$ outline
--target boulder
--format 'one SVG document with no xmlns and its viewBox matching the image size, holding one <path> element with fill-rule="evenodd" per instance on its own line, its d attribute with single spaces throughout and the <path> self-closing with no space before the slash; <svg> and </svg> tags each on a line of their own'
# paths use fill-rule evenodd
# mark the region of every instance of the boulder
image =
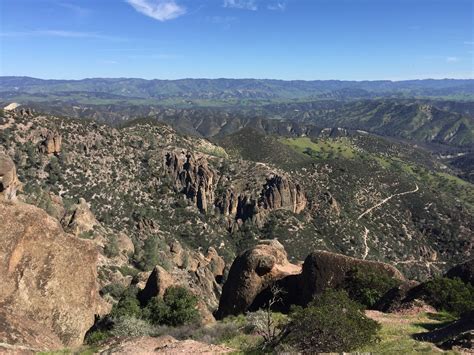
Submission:
<svg viewBox="0 0 474 355">
<path fill-rule="evenodd" d="M 0 201 L 0 325 L 0 343 L 18 346 L 32 347 L 36 349 L 51 349 L 77 346 L 82 344 L 86 332 L 93 324 L 95 315 L 101 313 L 102 303 L 98 295 L 97 278 L 97 251 L 90 243 L 64 233 L 58 221 L 40 209 L 20 202 L 13 205 Z"/>
<path fill-rule="evenodd" d="M 229 315 L 235 315 L 246 312 L 260 293 L 278 281 L 290 275 L 295 275 L 301 273 L 301 267 L 288 262 L 287 258 L 287 254 L 283 246 L 276 240 L 268 240 L 244 252 L 237 257 L 231 266 L 227 280 L 224 286 L 216 317 L 221 319 Z"/>
<path fill-rule="evenodd" d="M 451 278 L 457 278 L 461 279 L 464 283 L 469 283 L 474 286 L 474 258 L 462 263 L 457 265 L 452 268 L 446 273 L 446 277 Z"/>
<path fill-rule="evenodd" d="M 386 292 L 376 304 L 374 305 L 374 309 L 385 313 L 390 312 L 396 312 L 402 310 L 407 306 L 405 301 L 408 296 L 419 284 L 419 282 L 411 280 L 409 280 L 393 288 Z"/>
<path fill-rule="evenodd" d="M 343 285 L 348 272 L 357 267 L 366 267 L 384 274 L 401 281 L 406 281 L 401 272 L 391 265 L 385 263 L 358 259 L 340 254 L 324 251 L 315 251 L 306 258 L 303 265 L 303 271 L 298 281 L 300 285 L 301 291 L 299 303 L 304 305 L 308 303 L 318 294 L 322 293 L 325 289 L 332 288 L 337 288 Z"/>
</svg>

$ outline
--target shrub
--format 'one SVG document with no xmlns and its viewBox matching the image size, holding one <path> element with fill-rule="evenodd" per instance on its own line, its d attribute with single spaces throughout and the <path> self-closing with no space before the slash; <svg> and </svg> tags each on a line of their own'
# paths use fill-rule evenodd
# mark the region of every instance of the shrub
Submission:
<svg viewBox="0 0 474 355">
<path fill-rule="evenodd" d="M 360 305 L 349 298 L 346 292 L 341 290 L 327 290 L 319 297 L 313 301 L 305 308 L 299 307 L 295 307 L 290 315 L 290 322 L 287 327 L 286 332 L 283 342 L 301 351 L 308 352 L 344 352 L 351 351 L 361 346 L 369 344 L 378 340 L 377 333 L 381 326 L 375 321 L 370 319 L 363 314 Z"/>
<path fill-rule="evenodd" d="M 113 306 L 110 315 L 113 318 L 127 317 L 131 317 L 140 318 L 142 315 L 142 311 L 140 307 L 140 303 L 136 297 L 136 295 L 127 293 L 123 294 L 118 303 Z"/>
<path fill-rule="evenodd" d="M 438 277 L 428 281 L 422 285 L 422 298 L 428 303 L 438 309 L 443 310 L 456 316 L 474 309 L 474 286 L 467 284 L 456 278 L 452 279 L 443 277 Z"/>
<path fill-rule="evenodd" d="M 100 291 L 101 294 L 104 295 L 108 294 L 112 296 L 113 298 L 118 299 L 123 295 L 126 289 L 127 288 L 123 285 L 118 283 L 112 283 L 103 287 Z"/>
<path fill-rule="evenodd" d="M 370 308 L 374 306 L 386 292 L 400 284 L 399 280 L 395 279 L 384 273 L 368 268 L 364 268 L 358 267 L 348 272 L 343 288 L 348 293 L 349 297 L 368 308 Z"/>
<path fill-rule="evenodd" d="M 146 336 L 154 336 L 156 333 L 156 328 L 149 323 L 145 320 L 132 317 L 120 317 L 113 320 L 114 325 L 111 334 L 112 336 L 123 337 Z"/>
<path fill-rule="evenodd" d="M 120 254 L 117 237 L 114 235 L 112 235 L 109 239 L 108 243 L 105 245 L 104 250 L 104 254 L 108 257 L 110 258 L 118 256 Z"/>
<path fill-rule="evenodd" d="M 177 286 L 173 286 L 166 289 L 163 299 L 155 297 L 150 300 L 144 310 L 144 316 L 153 324 L 161 324 L 173 326 L 177 326 L 191 323 L 199 319 L 199 313 L 196 307 L 197 305 L 197 297 L 185 288 Z"/>
</svg>

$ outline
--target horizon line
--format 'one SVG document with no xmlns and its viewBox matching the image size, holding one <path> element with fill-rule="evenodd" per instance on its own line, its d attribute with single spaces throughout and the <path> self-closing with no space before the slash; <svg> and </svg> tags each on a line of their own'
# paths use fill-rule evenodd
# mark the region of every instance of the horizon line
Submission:
<svg viewBox="0 0 474 355">
<path fill-rule="evenodd" d="M 285 79 L 241 77 L 186 77 L 175 79 L 152 78 L 148 79 L 140 77 L 127 76 L 113 77 L 103 77 L 99 76 L 95 77 L 83 77 L 78 79 L 62 78 L 51 78 L 37 77 L 25 75 L 0 75 L 0 78 L 25 78 L 41 80 L 62 81 L 78 81 L 98 79 L 108 79 L 112 80 L 125 79 L 133 79 L 149 81 L 171 81 L 194 80 L 257 80 L 276 81 L 291 82 L 298 81 L 302 82 L 327 81 L 354 82 L 393 82 L 416 81 L 425 81 L 432 80 L 436 81 L 451 80 L 474 80 L 474 77 L 457 78 L 451 77 L 438 78 L 428 77 L 412 79 L 334 79 Z"/>
</svg>

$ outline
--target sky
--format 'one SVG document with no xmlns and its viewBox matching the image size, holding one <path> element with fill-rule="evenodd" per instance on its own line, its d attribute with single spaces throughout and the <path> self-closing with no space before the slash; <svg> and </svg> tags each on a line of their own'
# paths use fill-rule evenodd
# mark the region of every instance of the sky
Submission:
<svg viewBox="0 0 474 355">
<path fill-rule="evenodd" d="M 17 75 L 51 79 L 78 79 L 94 77 L 136 77 L 148 79 L 209 78 L 264 78 L 294 80 L 377 80 L 382 79 L 397 80 L 431 78 L 474 78 L 474 2 L 470 0 L 0 0 L 0 75 Z"/>
</svg>

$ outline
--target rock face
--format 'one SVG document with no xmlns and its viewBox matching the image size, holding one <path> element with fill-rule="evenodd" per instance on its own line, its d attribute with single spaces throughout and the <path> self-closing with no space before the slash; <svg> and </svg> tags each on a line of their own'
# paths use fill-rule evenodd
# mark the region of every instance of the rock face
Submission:
<svg viewBox="0 0 474 355">
<path fill-rule="evenodd" d="M 75 346 L 82 344 L 85 333 L 94 324 L 94 315 L 98 313 L 101 306 L 96 282 L 97 274 L 96 266 L 97 253 L 89 243 L 64 233 L 58 221 L 48 215 L 43 211 L 33 206 L 21 203 L 11 204 L 0 201 L 0 342 L 20 347 L 24 346 L 36 349 L 51 349 Z"/>
<path fill-rule="evenodd" d="M 46 154 L 50 155 L 55 154 L 59 154 L 61 151 L 62 140 L 62 136 L 58 133 L 56 132 L 48 131 L 42 143 L 42 151 Z"/>
<path fill-rule="evenodd" d="M 2 194 L 6 200 L 15 200 L 17 191 L 21 189 L 22 185 L 17 177 L 16 168 L 11 158 L 4 154 L 0 153 L 0 194 Z"/>
<path fill-rule="evenodd" d="M 446 273 L 446 277 L 451 278 L 457 278 L 461 279 L 464 283 L 469 283 L 474 286 L 474 258 L 473 258 L 461 264 L 457 265 L 452 268 Z"/>
<path fill-rule="evenodd" d="M 300 186 L 280 176 L 276 175 L 268 179 L 263 191 L 261 201 L 264 209 L 274 210 L 279 209 L 284 209 L 289 210 L 295 213 L 299 213 L 303 211 L 306 205 L 306 199 Z"/>
<path fill-rule="evenodd" d="M 174 179 L 175 186 L 190 199 L 194 202 L 197 207 L 203 212 L 207 212 L 208 208 L 214 204 L 214 186 L 217 175 L 213 170 L 209 168 L 206 160 L 201 158 L 195 158 L 193 154 L 181 152 L 182 153 L 167 153 L 165 159 L 165 163 L 168 169 L 168 172 Z"/>
<path fill-rule="evenodd" d="M 246 251 L 236 258 L 231 267 L 228 278 L 225 284 L 216 317 L 221 318 L 231 315 L 239 314 L 266 304 L 267 300 L 271 297 L 270 288 L 274 285 L 283 290 L 282 301 L 278 306 L 282 310 L 288 310 L 291 305 L 295 304 L 304 306 L 327 288 L 336 288 L 342 285 L 346 277 L 346 273 L 359 266 L 370 267 L 397 279 L 405 280 L 402 274 L 396 269 L 388 264 L 357 259 L 338 254 L 322 251 L 315 251 L 307 257 L 302 267 L 289 263 L 283 246 L 275 240 L 257 246 Z"/>
<path fill-rule="evenodd" d="M 276 240 L 271 240 L 259 245 L 244 252 L 236 258 L 232 265 L 220 299 L 219 308 L 216 314 L 216 318 L 220 319 L 230 315 L 236 315 L 247 311 L 259 294 L 267 288 L 278 281 L 290 275 L 300 274 L 302 268 L 288 262 L 286 252 L 281 244 Z"/>
<path fill-rule="evenodd" d="M 280 209 L 288 210 L 294 213 L 299 213 L 303 211 L 306 205 L 306 199 L 301 187 L 286 177 L 272 173 L 267 177 L 262 177 L 263 182 L 259 182 L 249 191 L 243 191 L 241 184 L 239 188 L 232 184 L 219 193 L 217 193 L 219 181 L 223 178 L 218 171 L 210 166 L 205 157 L 183 152 L 174 152 L 165 154 L 165 165 L 168 173 L 177 189 L 183 193 L 204 213 L 216 208 L 223 214 L 235 222 L 244 222 L 249 220 L 260 226 L 263 225 L 263 218 L 268 211 Z"/>
</svg>

